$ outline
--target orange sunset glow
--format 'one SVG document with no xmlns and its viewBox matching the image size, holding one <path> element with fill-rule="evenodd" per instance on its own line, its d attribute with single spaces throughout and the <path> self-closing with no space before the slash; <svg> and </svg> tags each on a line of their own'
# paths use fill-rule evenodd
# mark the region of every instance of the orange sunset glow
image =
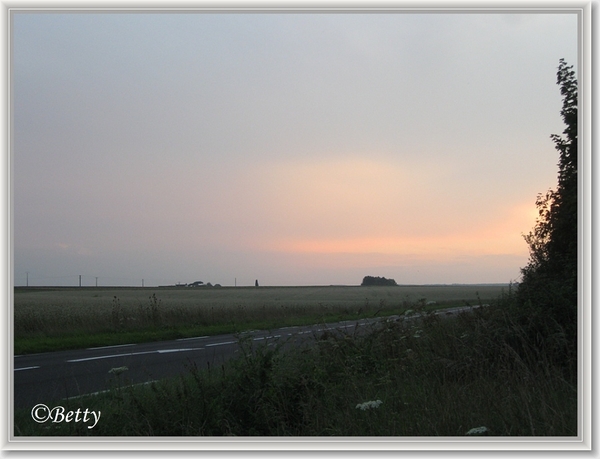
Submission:
<svg viewBox="0 0 600 459">
<path fill-rule="evenodd" d="M 520 255 L 527 254 L 528 249 L 519 231 L 520 228 L 531 228 L 535 220 L 535 215 L 531 215 L 529 209 L 518 208 L 514 215 L 511 219 L 501 222 L 497 225 L 456 234 L 450 234 L 434 237 L 392 237 L 312 240 L 308 239 L 291 240 L 274 242 L 264 248 L 285 252 L 297 252 L 331 254 L 340 253 L 384 253 L 436 260 L 442 260 L 462 255 Z"/>
<path fill-rule="evenodd" d="M 73 285 L 82 282 L 116 285 L 167 285 L 200 280 L 223 285 L 301 285 L 358 284 L 366 274 L 394 278 L 400 283 L 505 283 L 518 278 L 530 254 L 523 238 L 535 226 L 537 195 L 557 186 L 557 154 L 550 136 L 563 131 L 555 72 L 560 58 L 577 63 L 577 16 L 573 14 L 460 13 L 252 14 L 161 14 L 43 14 L 14 14 L 12 61 L 13 141 L 14 285 Z"/>
</svg>

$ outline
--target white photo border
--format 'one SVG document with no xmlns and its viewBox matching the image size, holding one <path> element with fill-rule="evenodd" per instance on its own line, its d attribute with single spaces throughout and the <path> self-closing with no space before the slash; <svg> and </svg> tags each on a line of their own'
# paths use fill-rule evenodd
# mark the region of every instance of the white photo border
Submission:
<svg viewBox="0 0 600 459">
<path fill-rule="evenodd" d="M 5 350 L 1 354 L 2 370 L 0 403 L 6 416 L 1 417 L 2 450 L 7 451 L 51 451 L 55 450 L 102 451 L 169 451 L 188 450 L 211 451 L 439 451 L 592 451 L 593 423 L 596 411 L 592 404 L 592 380 L 598 381 L 592 360 L 592 352 L 598 348 L 591 330 L 598 325 L 598 314 L 593 314 L 592 272 L 594 255 L 592 251 L 593 223 L 592 195 L 595 191 L 592 184 L 592 38 L 593 3 L 589 1 L 496 1 L 492 2 L 460 1 L 330 1 L 207 1 L 203 2 L 181 1 L 172 2 L 160 1 L 26 1 L 0 1 L 3 31 L 1 36 L 4 67 L 2 139 L 6 155 L 2 165 L 2 208 L 4 216 L 2 252 L 6 261 L 1 283 L 2 297 L 7 303 L 6 314 L 1 316 Z M 578 78 L 580 87 L 579 133 L 581 166 L 579 200 L 580 273 L 579 358 L 579 424 L 577 437 L 494 437 L 480 438 L 444 437 L 346 437 L 324 438 L 319 437 L 205 438 L 174 437 L 146 438 L 111 437 L 107 438 L 38 438 L 14 436 L 12 390 L 13 360 L 12 324 L 13 300 L 13 240 L 11 100 L 10 50 L 11 42 L 11 16 L 13 12 L 58 10 L 89 11 L 171 11 L 175 10 L 251 12 L 282 11 L 325 12 L 367 11 L 390 12 L 406 11 L 435 12 L 575 12 L 579 18 Z"/>
</svg>

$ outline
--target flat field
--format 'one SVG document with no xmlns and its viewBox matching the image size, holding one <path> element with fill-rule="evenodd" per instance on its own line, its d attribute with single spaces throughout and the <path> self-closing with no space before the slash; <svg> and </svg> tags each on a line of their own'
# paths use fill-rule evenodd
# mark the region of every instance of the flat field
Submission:
<svg viewBox="0 0 600 459">
<path fill-rule="evenodd" d="M 418 285 L 412 286 L 377 287 L 344 286 L 284 287 L 159 287 L 155 288 L 89 287 L 54 288 L 46 287 L 14 288 L 14 322 L 15 352 L 29 352 L 88 345 L 91 336 L 96 336 L 95 344 L 117 344 L 124 340 L 139 341 L 193 336 L 198 333 L 211 334 L 234 332 L 251 329 L 303 324 L 400 313 L 419 304 L 431 309 L 492 301 L 508 290 L 508 285 Z M 65 339 L 77 337 L 77 342 L 66 343 Z"/>
<path fill-rule="evenodd" d="M 404 309 L 426 307 L 427 302 L 436 301 L 430 308 L 490 302 L 490 308 L 476 308 L 472 314 L 457 314 L 455 320 L 383 321 L 378 333 L 323 334 L 309 346 L 285 348 L 252 341 L 240 341 L 239 356 L 224 366 L 202 369 L 190 366 L 190 373 L 148 385 L 123 386 L 124 379 L 117 379 L 113 390 L 65 402 L 68 411 L 83 407 L 102 412 L 102 418 L 94 430 L 77 423 L 60 423 L 50 428 L 33 420 L 30 409 L 15 411 L 14 425 L 17 436 L 228 436 L 382 436 L 433 437 L 478 435 L 574 437 L 577 433 L 578 393 L 576 365 L 569 364 L 577 357 L 557 333 L 542 341 L 528 332 L 529 320 L 523 326 L 515 319 L 516 305 L 507 285 L 503 296 L 502 286 L 402 286 L 398 287 L 323 287 L 187 289 L 19 289 L 15 294 L 15 321 L 36 313 L 55 327 L 67 319 L 62 335 L 46 335 L 36 345 L 91 346 L 122 338 L 130 343 L 136 328 L 144 339 L 166 339 L 161 333 L 169 320 L 178 334 L 199 333 L 216 323 L 243 328 L 304 320 L 317 322 L 334 316 L 352 318 L 362 315 L 401 313 Z M 97 331 L 72 338 L 65 333 L 78 327 Z M 23 347 L 36 344 L 36 338 L 20 339 Z M 205 320 L 209 326 L 195 325 Z"/>
</svg>

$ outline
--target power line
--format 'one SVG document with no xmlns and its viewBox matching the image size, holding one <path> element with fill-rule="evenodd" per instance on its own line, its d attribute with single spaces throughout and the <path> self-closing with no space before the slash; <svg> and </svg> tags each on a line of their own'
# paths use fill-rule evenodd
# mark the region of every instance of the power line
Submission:
<svg viewBox="0 0 600 459">
<path fill-rule="evenodd" d="M 155 286 L 175 284 L 175 282 L 171 282 L 166 278 L 145 278 L 101 276 L 88 274 L 77 274 L 57 276 L 34 275 L 29 271 L 25 271 L 20 274 L 15 276 L 15 286 L 24 285 L 19 283 L 25 281 L 25 286 L 76 286 L 80 287 L 87 286 L 98 286 L 102 284 L 107 287 L 115 286 L 132 287 L 140 286 L 144 287 L 148 284 L 150 287 Z"/>
</svg>

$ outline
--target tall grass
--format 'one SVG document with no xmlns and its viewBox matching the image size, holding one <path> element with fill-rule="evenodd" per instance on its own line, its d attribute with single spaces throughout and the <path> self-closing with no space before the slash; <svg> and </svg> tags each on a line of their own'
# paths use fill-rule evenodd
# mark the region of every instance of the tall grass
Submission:
<svg viewBox="0 0 600 459">
<path fill-rule="evenodd" d="M 460 305 L 476 301 L 480 289 L 488 298 L 498 294 L 500 287 L 484 287 L 452 286 L 442 287 L 331 287 L 159 289 L 105 289 L 101 288 L 44 290 L 40 289 L 17 289 L 14 296 L 14 321 L 15 353 L 38 352 L 78 347 L 85 347 L 187 337 L 199 334 L 232 333 L 254 328 L 275 328 L 288 325 L 296 325 L 400 313 L 420 297 L 435 301 L 434 307 Z"/>
<path fill-rule="evenodd" d="M 102 396 L 70 401 L 74 409 L 85 406 L 91 409 L 101 409 L 103 418 L 92 431 L 77 425 L 40 426 L 34 423 L 27 412 L 17 413 L 14 430 L 20 435 L 181 436 L 458 436 L 475 433 L 497 436 L 573 436 L 577 434 L 577 376 L 563 354 L 576 359 L 572 349 L 562 348 L 560 342 L 544 344 L 532 341 L 528 329 L 513 318 L 510 299 L 503 299 L 494 305 L 449 320 L 430 315 L 421 320 L 390 320 L 377 325 L 368 333 L 326 333 L 315 336 L 314 342 L 300 347 L 283 342 L 258 345 L 250 339 L 242 339 L 240 356 L 226 365 L 204 369 L 190 367 L 189 372 L 178 378 L 145 386 L 120 387 Z"/>
</svg>

